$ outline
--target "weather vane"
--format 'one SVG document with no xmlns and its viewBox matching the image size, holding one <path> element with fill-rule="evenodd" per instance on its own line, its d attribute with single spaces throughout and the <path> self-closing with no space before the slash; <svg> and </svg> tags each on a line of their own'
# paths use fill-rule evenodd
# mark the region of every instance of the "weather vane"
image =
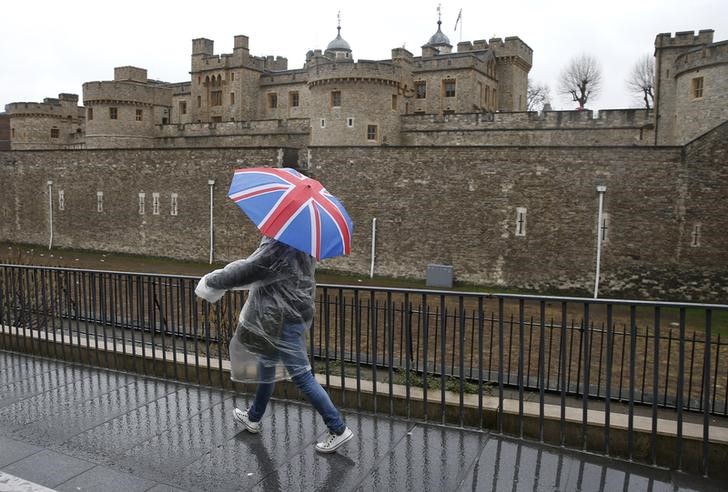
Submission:
<svg viewBox="0 0 728 492">
<path fill-rule="evenodd" d="M 340 28 L 341 26 L 341 22 L 340 9 L 337 13 L 337 27 Z"/>
<path fill-rule="evenodd" d="M 441 21 L 441 4 L 439 3 L 437 7 L 438 17 L 438 21 Z"/>
</svg>

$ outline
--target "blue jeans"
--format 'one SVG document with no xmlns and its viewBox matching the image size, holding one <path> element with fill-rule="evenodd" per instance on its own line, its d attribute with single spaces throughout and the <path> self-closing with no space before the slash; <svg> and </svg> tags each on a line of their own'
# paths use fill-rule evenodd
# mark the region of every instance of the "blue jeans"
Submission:
<svg viewBox="0 0 728 492">
<path fill-rule="evenodd" d="M 285 323 L 281 335 L 282 340 L 287 347 L 296 347 L 296 350 L 284 350 L 279 352 L 278 356 L 292 377 L 293 382 L 322 417 L 329 430 L 338 435 L 344 432 L 346 426 L 339 411 L 334 405 L 327 393 L 313 375 L 311 370 L 300 371 L 302 367 L 307 367 L 309 362 L 305 344 L 305 327 L 303 323 Z M 257 422 L 262 418 L 274 389 L 275 383 L 258 383 L 254 401 L 248 411 L 248 415 L 251 421 Z M 259 380 L 264 381 L 274 379 L 275 371 L 275 364 L 265 363 L 259 360 L 258 365 Z"/>
</svg>

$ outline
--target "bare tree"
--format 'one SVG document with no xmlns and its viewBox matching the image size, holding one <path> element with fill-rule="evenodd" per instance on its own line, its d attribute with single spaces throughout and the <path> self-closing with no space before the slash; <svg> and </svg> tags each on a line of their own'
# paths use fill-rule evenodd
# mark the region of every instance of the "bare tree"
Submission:
<svg viewBox="0 0 728 492">
<path fill-rule="evenodd" d="M 655 61 L 653 56 L 646 54 L 639 58 L 633 67 L 631 74 L 627 82 L 627 86 L 629 90 L 643 100 L 646 109 L 651 109 L 654 105 L 655 73 Z"/>
<path fill-rule="evenodd" d="M 583 53 L 582 55 L 572 58 L 568 65 L 562 71 L 559 78 L 559 93 L 571 95 L 573 101 L 579 103 L 579 109 L 583 109 L 588 101 L 597 97 L 601 88 L 601 69 L 597 60 L 591 56 Z"/>
<path fill-rule="evenodd" d="M 527 97 L 527 111 L 540 111 L 546 103 L 550 103 L 551 98 L 549 85 L 548 84 L 536 82 L 529 78 L 528 80 Z"/>
</svg>

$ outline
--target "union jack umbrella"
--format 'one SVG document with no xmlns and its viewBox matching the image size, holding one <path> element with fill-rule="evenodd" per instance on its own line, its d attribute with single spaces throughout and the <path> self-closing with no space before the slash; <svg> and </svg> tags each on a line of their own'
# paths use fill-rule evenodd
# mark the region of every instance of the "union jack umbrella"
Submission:
<svg viewBox="0 0 728 492">
<path fill-rule="evenodd" d="M 235 170 L 228 195 L 256 225 L 263 235 L 273 238 L 319 259 L 350 254 L 353 224 L 343 205 L 317 181 L 289 168 L 249 168 Z"/>
</svg>

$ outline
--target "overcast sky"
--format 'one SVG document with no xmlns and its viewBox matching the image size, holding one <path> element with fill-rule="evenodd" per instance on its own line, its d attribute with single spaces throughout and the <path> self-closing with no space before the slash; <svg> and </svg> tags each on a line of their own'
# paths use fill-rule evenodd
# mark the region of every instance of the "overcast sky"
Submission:
<svg viewBox="0 0 728 492">
<path fill-rule="evenodd" d="M 404 46 L 416 56 L 421 55 L 421 47 L 437 29 L 437 3 L 442 5 L 442 29 L 455 47 L 457 42 L 495 37 L 518 36 L 533 49 L 532 80 L 550 85 L 554 109 L 573 109 L 576 105 L 557 93 L 558 74 L 571 57 L 587 52 L 601 63 L 604 87 L 601 96 L 587 105 L 594 109 L 634 107 L 640 104 L 627 90 L 624 83 L 640 54 L 653 53 L 656 33 L 715 29 L 714 41 L 728 40 L 728 0 L 611 0 L 607 1 L 517 0 L 498 2 L 484 0 L 316 1 L 252 1 L 126 0 L 110 2 L 99 0 L 67 1 L 21 0 L 2 2 L 0 26 L 0 110 L 9 102 L 34 102 L 63 93 L 77 93 L 81 99 L 83 82 L 113 79 L 113 67 L 131 65 L 147 69 L 150 78 L 172 82 L 189 81 L 191 39 L 202 37 L 214 40 L 215 54 L 232 52 L 234 35 L 243 34 L 249 36 L 251 54 L 258 56 L 270 55 L 287 57 L 289 69 L 302 68 L 307 50 L 324 48 L 336 36 L 337 12 L 341 11 L 342 37 L 351 45 L 355 59 L 390 59 L 392 48 Z M 459 10 L 462 9 L 462 26 L 454 29 Z"/>
</svg>

